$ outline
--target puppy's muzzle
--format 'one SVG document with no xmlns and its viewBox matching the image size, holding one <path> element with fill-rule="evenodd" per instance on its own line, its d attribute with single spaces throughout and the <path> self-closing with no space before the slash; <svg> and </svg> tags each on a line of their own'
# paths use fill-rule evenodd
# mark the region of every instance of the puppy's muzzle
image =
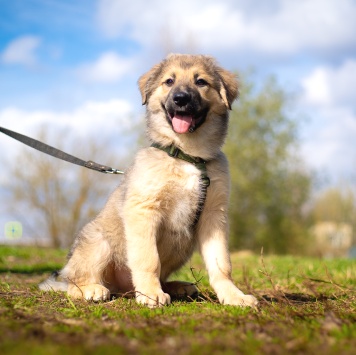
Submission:
<svg viewBox="0 0 356 355">
<path fill-rule="evenodd" d="M 198 92 L 188 87 L 181 86 L 172 91 L 168 97 L 166 103 L 161 105 L 166 112 L 166 117 L 168 121 L 172 126 L 174 131 L 179 134 L 193 132 L 204 122 L 210 106 L 202 107 L 202 100 Z"/>
<path fill-rule="evenodd" d="M 191 94 L 188 92 L 184 91 L 180 91 L 173 94 L 173 101 L 177 106 L 181 108 L 185 106 L 189 103 L 191 102 L 192 98 Z"/>
</svg>

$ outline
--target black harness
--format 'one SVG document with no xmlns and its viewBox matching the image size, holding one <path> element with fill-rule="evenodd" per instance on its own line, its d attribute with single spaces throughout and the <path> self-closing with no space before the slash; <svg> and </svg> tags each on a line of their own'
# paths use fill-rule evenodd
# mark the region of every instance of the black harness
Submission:
<svg viewBox="0 0 356 355">
<path fill-rule="evenodd" d="M 181 150 L 172 144 L 172 145 L 164 147 L 157 143 L 154 143 L 150 146 L 164 151 L 171 157 L 183 160 L 192 164 L 199 169 L 201 173 L 200 180 L 200 188 L 201 186 L 200 197 L 198 207 L 195 217 L 193 226 L 195 226 L 198 222 L 204 206 L 207 194 L 207 189 L 210 184 L 210 180 L 207 174 L 206 161 L 199 157 L 194 157 L 185 153 Z"/>
</svg>

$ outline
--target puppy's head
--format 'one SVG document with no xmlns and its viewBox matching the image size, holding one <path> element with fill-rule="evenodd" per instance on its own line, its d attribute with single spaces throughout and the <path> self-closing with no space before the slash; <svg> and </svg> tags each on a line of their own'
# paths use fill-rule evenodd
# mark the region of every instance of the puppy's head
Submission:
<svg viewBox="0 0 356 355">
<path fill-rule="evenodd" d="M 226 135 L 228 112 L 232 103 L 238 97 L 238 90 L 236 76 L 218 66 L 213 58 L 200 55 L 196 56 L 188 55 L 172 54 L 154 67 L 139 79 L 139 87 L 141 92 L 143 104 L 147 105 L 147 114 L 149 133 L 152 139 L 164 144 L 175 144 L 187 152 L 188 146 L 194 145 L 193 141 L 197 143 L 204 138 L 205 140 L 222 138 Z"/>
</svg>

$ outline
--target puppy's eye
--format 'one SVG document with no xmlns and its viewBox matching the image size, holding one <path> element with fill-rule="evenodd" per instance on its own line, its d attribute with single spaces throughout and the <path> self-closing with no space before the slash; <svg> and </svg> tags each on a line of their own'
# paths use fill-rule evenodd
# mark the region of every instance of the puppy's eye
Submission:
<svg viewBox="0 0 356 355">
<path fill-rule="evenodd" d="M 165 83 L 167 86 L 172 86 L 174 84 L 174 80 L 171 78 L 170 78 L 166 80 Z"/>
<path fill-rule="evenodd" d="M 200 78 L 201 79 L 197 79 L 196 81 L 196 85 L 201 87 L 205 86 L 209 85 L 208 84 L 205 80 Z"/>
</svg>

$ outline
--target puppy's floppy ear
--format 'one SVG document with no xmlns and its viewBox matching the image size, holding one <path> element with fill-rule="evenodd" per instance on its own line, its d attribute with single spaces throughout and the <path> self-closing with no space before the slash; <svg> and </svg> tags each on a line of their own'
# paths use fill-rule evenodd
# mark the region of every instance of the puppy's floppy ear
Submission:
<svg viewBox="0 0 356 355">
<path fill-rule="evenodd" d="M 142 101 L 142 105 L 146 104 L 151 93 L 153 89 L 153 83 L 160 73 L 162 69 L 162 65 L 161 63 L 156 65 L 152 68 L 146 73 L 141 76 L 138 81 L 139 89 L 141 93 Z"/>
<path fill-rule="evenodd" d="M 220 96 L 221 96 L 226 106 L 231 110 L 231 106 L 233 102 L 238 96 L 238 85 L 237 76 L 231 72 L 223 69 L 219 67 L 218 72 L 221 81 Z"/>
</svg>

